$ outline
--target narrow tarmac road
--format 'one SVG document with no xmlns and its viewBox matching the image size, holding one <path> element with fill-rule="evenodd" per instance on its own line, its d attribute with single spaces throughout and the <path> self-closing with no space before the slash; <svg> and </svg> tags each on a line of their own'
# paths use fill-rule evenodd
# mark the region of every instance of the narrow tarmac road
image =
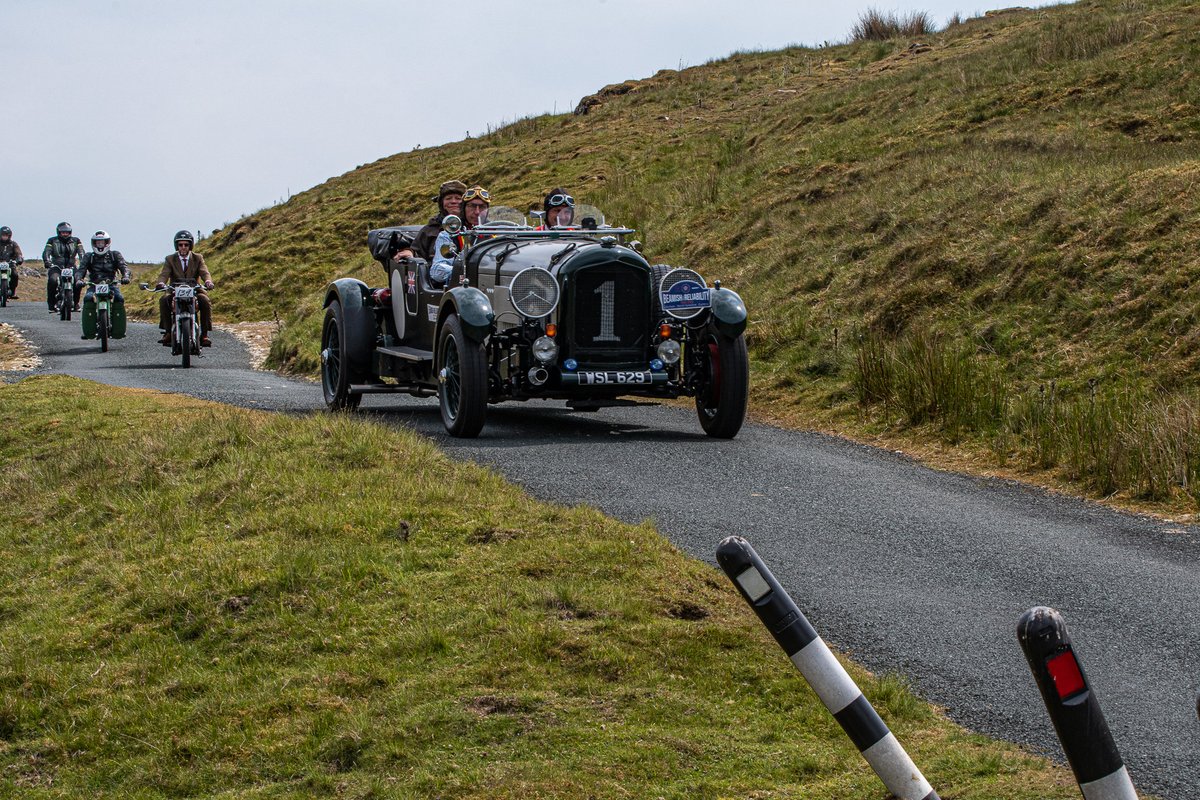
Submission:
<svg viewBox="0 0 1200 800">
<path fill-rule="evenodd" d="M 1200 681 L 1200 529 L 1123 514 L 1013 483 L 933 471 L 898 455 L 825 436 L 749 424 L 733 442 L 709 440 L 690 412 L 664 407 L 615 408 L 592 414 L 570 413 L 559 402 L 493 406 L 481 438 L 455 441 L 444 434 L 434 400 L 368 395 L 361 413 L 429 435 L 453 456 L 488 464 L 540 497 L 563 503 L 588 503 L 626 521 L 652 520 L 679 548 L 712 564 L 720 539 L 735 533 L 749 538 L 825 637 L 872 670 L 901 673 L 925 696 L 969 728 L 1027 745 L 1062 760 L 1061 751 L 1016 640 L 1016 620 L 1029 606 L 1051 605 L 1063 612 L 1137 787 L 1170 800 L 1200 798 L 1200 728 L 1195 703 Z M 130 324 L 130 336 L 102 355 L 96 343 L 80 341 L 78 322 L 63 323 L 32 302 L 0 310 L 0 320 L 14 324 L 38 347 L 44 362 L 38 372 L 65 373 L 111 384 L 179 392 L 246 407 L 295 412 L 321 408 L 319 386 L 247 369 L 245 352 L 232 337 L 217 332 L 214 347 L 190 370 L 182 370 L 149 326 Z M 780 669 L 791 669 L 780 653 Z"/>
</svg>

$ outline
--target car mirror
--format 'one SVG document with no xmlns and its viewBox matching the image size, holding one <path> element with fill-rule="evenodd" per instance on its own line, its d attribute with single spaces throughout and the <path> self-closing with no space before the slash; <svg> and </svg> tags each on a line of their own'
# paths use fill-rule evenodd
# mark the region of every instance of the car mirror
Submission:
<svg viewBox="0 0 1200 800">
<path fill-rule="evenodd" d="M 444 231 L 452 235 L 458 234 L 462 227 L 462 221 L 457 215 L 447 215 L 443 220 L 442 227 Z"/>
</svg>

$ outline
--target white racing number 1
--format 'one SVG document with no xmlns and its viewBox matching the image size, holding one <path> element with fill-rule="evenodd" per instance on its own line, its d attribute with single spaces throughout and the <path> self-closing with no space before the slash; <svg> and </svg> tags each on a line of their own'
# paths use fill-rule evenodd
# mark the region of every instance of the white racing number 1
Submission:
<svg viewBox="0 0 1200 800">
<path fill-rule="evenodd" d="M 594 337 L 593 342 L 620 342 L 620 338 L 615 333 L 615 281 L 610 280 L 601 284 L 593 293 L 601 295 L 600 335 Z"/>
</svg>

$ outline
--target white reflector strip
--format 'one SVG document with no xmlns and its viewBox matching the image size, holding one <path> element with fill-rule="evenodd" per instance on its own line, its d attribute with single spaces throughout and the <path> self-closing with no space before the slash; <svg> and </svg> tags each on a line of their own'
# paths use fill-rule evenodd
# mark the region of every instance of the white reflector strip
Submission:
<svg viewBox="0 0 1200 800">
<path fill-rule="evenodd" d="M 816 638 L 790 658 L 810 684 L 821 700 L 831 713 L 836 714 L 858 698 L 861 692 L 821 638 Z"/>
<path fill-rule="evenodd" d="M 741 587 L 747 594 L 751 602 L 755 602 L 771 592 L 771 588 L 757 569 L 753 565 L 739 575 L 736 580 Z"/>
<path fill-rule="evenodd" d="M 892 734 L 888 733 L 885 737 L 861 753 L 891 793 L 902 800 L 922 800 L 932 791 L 931 787 Z"/>
<path fill-rule="evenodd" d="M 1099 780 L 1080 785 L 1085 800 L 1137 800 L 1138 797 L 1125 767 L 1123 766 L 1118 770 Z"/>
</svg>

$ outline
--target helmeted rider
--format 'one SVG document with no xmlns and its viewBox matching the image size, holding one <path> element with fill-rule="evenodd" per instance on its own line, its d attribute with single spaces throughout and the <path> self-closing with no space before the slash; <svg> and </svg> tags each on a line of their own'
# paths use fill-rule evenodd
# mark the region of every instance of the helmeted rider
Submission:
<svg viewBox="0 0 1200 800">
<path fill-rule="evenodd" d="M 462 230 L 453 235 L 444 230 L 439 233 L 435 241 L 429 273 L 431 282 L 441 286 L 445 285 L 453 271 L 453 263 L 456 255 L 466 249 L 467 243 L 466 235 L 471 229 L 486 223 L 490 204 L 490 193 L 481 186 L 476 185 L 466 190 L 462 196 Z"/>
<path fill-rule="evenodd" d="M 569 226 L 573 223 L 575 202 L 573 197 L 568 194 L 560 187 L 555 187 L 548 192 L 543 201 L 544 221 L 544 228 L 549 229 L 561 226 Z"/>
<path fill-rule="evenodd" d="M 23 254 L 20 247 L 12 238 L 13 234 L 11 228 L 3 225 L 0 229 L 0 261 L 6 261 L 11 265 L 9 295 L 13 298 L 17 298 L 18 272 L 17 267 L 24 263 Z"/>
<path fill-rule="evenodd" d="M 90 280 L 93 284 L 118 280 L 122 284 L 128 284 L 131 276 L 130 270 L 122 254 L 111 247 L 111 237 L 106 231 L 98 230 L 91 238 L 92 252 L 85 253 L 81 261 L 80 281 L 85 283 Z M 86 334 L 91 310 L 91 306 L 95 305 L 95 285 L 88 286 L 83 300 L 84 304 L 85 333 L 81 338 L 95 338 Z M 112 301 L 115 306 L 124 304 L 124 298 L 118 286 L 114 285 L 112 289 Z M 113 315 L 123 318 L 123 308 Z M 124 333 L 123 324 L 119 335 Z"/>
<path fill-rule="evenodd" d="M 213 289 L 214 284 L 201 254 L 192 252 L 195 239 L 188 230 L 180 230 L 174 237 L 175 252 L 167 256 L 158 278 L 157 288 L 162 289 L 168 284 L 197 283 L 196 296 L 201 322 L 201 346 L 212 347 L 208 334 L 211 330 L 211 302 L 205 291 Z M 164 293 L 159 302 L 160 318 L 159 325 L 163 333 L 160 344 L 171 345 L 171 293 Z"/>
<path fill-rule="evenodd" d="M 84 248 L 79 238 L 72 235 L 72 226 L 66 222 L 60 222 L 56 227 L 56 235 L 48 240 L 43 251 L 42 258 L 47 276 L 47 300 L 50 312 L 58 311 L 59 289 L 59 279 L 62 269 L 68 267 L 76 268 L 84 254 Z M 81 285 L 77 282 L 74 291 L 74 308 L 78 311 Z"/>
<path fill-rule="evenodd" d="M 429 221 L 416 235 L 409 249 L 399 251 L 392 257 L 396 260 L 406 257 L 417 257 L 431 263 L 434 255 L 434 243 L 441 232 L 444 219 L 448 214 L 461 215 L 462 196 L 467 190 L 466 184 L 458 180 L 449 180 L 440 185 L 436 201 L 438 205 L 439 213 L 433 216 Z"/>
</svg>

